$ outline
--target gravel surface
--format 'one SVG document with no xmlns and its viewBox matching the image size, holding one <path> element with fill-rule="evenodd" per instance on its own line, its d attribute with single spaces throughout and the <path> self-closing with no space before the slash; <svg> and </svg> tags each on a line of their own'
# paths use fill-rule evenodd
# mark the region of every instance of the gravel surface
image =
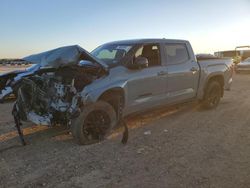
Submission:
<svg viewBox="0 0 250 188">
<path fill-rule="evenodd" d="M 235 75 L 232 90 L 225 95 L 217 109 L 208 111 L 201 110 L 197 103 L 188 104 L 177 107 L 159 109 L 145 114 L 132 117 L 128 119 L 129 131 L 129 140 L 126 146 L 121 144 L 121 130 L 114 131 L 106 141 L 92 145 L 82 146 L 75 144 L 70 134 L 65 133 L 63 129 L 58 127 L 49 129 L 45 127 L 29 125 L 24 126 L 25 137 L 29 144 L 25 147 L 21 146 L 14 127 L 14 123 L 10 114 L 12 103 L 0 104 L 0 187 L 103 187 L 144 187 L 193 187 L 244 188 L 250 187 L 250 79 L 250 75 Z"/>
</svg>

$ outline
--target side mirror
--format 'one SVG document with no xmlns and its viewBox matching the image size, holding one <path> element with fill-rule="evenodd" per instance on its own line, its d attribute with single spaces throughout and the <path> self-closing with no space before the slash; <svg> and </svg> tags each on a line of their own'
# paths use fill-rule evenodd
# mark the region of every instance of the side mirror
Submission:
<svg viewBox="0 0 250 188">
<path fill-rule="evenodd" d="M 144 57 L 140 56 L 136 58 L 135 57 L 133 64 L 131 64 L 130 63 L 129 68 L 134 69 L 136 69 L 147 68 L 149 63 L 148 64 L 148 59 Z"/>
<path fill-rule="evenodd" d="M 148 59 L 144 57 L 140 56 L 136 58 L 135 59 L 134 64 L 139 68 L 147 68 L 149 63 L 148 64 Z"/>
<path fill-rule="evenodd" d="M 78 63 L 79 66 L 83 66 L 92 65 L 94 64 L 90 61 L 86 60 L 82 60 Z"/>
</svg>

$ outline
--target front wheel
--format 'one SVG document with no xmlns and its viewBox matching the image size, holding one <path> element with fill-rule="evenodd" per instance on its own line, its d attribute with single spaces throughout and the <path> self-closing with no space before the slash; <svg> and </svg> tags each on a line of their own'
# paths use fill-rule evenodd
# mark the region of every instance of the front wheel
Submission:
<svg viewBox="0 0 250 188">
<path fill-rule="evenodd" d="M 207 109 L 212 109 L 217 107 L 220 101 L 222 92 L 222 88 L 219 82 L 215 81 L 213 81 L 209 83 L 207 88 L 206 89 L 203 102 L 203 107 Z"/>
<path fill-rule="evenodd" d="M 71 131 L 72 129 L 72 134 L 75 140 L 81 145 L 95 143 L 103 139 L 112 128 L 116 125 L 117 121 L 116 113 L 113 107 L 108 103 L 104 101 L 97 101 L 97 102 L 88 106 L 83 107 L 83 108 L 80 115 L 76 119 L 72 120 Z"/>
</svg>

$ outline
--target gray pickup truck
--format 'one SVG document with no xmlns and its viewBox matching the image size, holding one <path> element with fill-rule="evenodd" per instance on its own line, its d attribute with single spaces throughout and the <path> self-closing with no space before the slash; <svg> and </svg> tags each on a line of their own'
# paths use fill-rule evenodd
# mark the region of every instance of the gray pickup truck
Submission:
<svg viewBox="0 0 250 188">
<path fill-rule="evenodd" d="M 91 54 L 77 46 L 64 47 L 24 58 L 27 62 L 37 63 L 36 67 L 31 69 L 30 73 L 23 73 L 14 79 L 18 84 L 17 100 L 15 106 L 16 111 L 21 120 L 28 120 L 38 124 L 47 125 L 51 126 L 57 124 L 66 124 L 70 126 L 74 137 L 78 143 L 85 144 L 94 140 L 102 139 L 121 119 L 130 114 L 140 112 L 164 105 L 169 105 L 181 103 L 193 100 L 200 100 L 205 108 L 215 108 L 219 102 L 224 93 L 224 89 L 229 90 L 232 83 L 233 69 L 233 63 L 231 59 L 217 59 L 213 58 L 197 59 L 189 42 L 184 40 L 152 39 L 142 39 L 140 40 L 130 40 L 113 42 L 102 45 L 94 50 Z"/>
</svg>

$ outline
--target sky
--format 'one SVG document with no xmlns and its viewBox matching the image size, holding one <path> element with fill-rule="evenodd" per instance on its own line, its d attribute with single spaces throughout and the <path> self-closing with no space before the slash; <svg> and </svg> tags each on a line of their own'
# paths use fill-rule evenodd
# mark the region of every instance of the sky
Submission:
<svg viewBox="0 0 250 188">
<path fill-rule="evenodd" d="M 189 40 L 194 48 L 195 53 L 212 53 L 219 50 L 229 50 L 241 45 L 250 45 L 250 0 L 190 0 L 186 1 L 182 0 L 126 0 L 122 1 L 116 0 L 12 0 L 0 0 L 0 58 L 20 58 L 32 54 L 63 46 L 77 44 L 89 51 L 104 43 L 118 40 L 142 38 L 158 38 L 181 39 Z"/>
</svg>

